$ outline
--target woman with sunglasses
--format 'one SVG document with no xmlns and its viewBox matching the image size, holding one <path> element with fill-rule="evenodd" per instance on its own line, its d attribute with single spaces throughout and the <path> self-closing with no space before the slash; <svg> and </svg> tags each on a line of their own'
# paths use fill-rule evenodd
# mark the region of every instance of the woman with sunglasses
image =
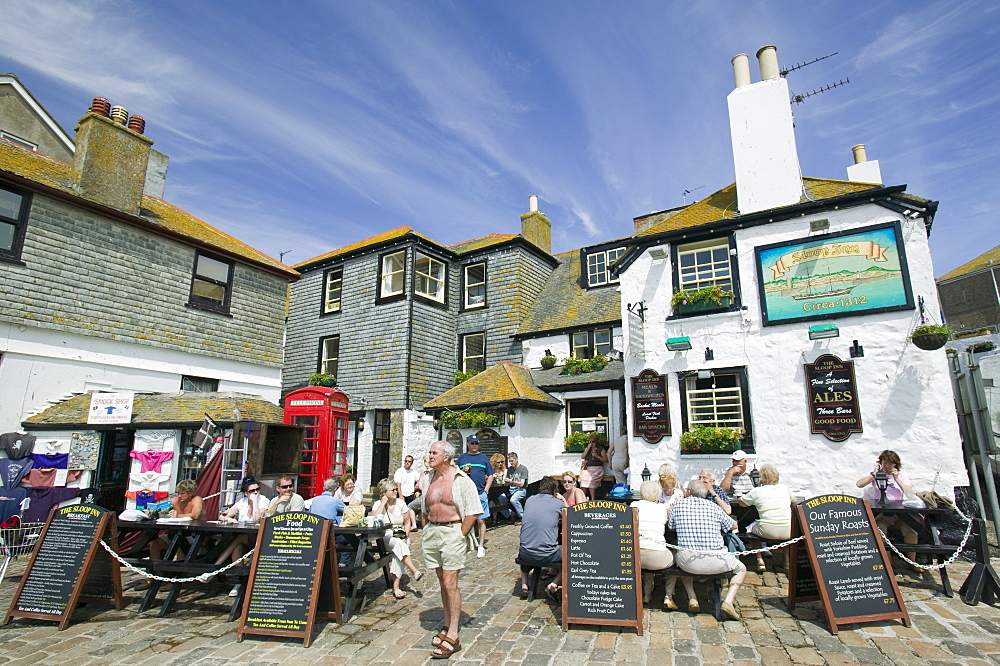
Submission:
<svg viewBox="0 0 1000 666">
<path fill-rule="evenodd" d="M 243 496 L 227 510 L 220 514 L 220 520 L 227 523 L 249 523 L 258 522 L 268 509 L 269 501 L 262 494 L 260 490 L 260 484 L 251 477 L 243 481 Z"/>
<path fill-rule="evenodd" d="M 587 494 L 577 486 L 577 479 L 574 473 L 570 471 L 565 471 L 562 477 L 563 492 L 555 495 L 560 499 L 568 506 L 573 506 L 578 503 L 587 501 Z"/>
<path fill-rule="evenodd" d="M 393 556 L 390 565 L 390 574 L 392 581 L 392 594 L 397 599 L 403 599 L 407 595 L 399 588 L 404 565 L 410 572 L 414 581 L 419 581 L 424 575 L 413 565 L 407 540 L 408 533 L 413 530 L 413 515 L 399 496 L 398 486 L 393 480 L 386 478 L 377 483 L 376 491 L 380 497 L 373 505 L 370 516 L 374 518 L 380 518 L 390 529 L 386 531 L 387 546 L 391 551 Z"/>
</svg>

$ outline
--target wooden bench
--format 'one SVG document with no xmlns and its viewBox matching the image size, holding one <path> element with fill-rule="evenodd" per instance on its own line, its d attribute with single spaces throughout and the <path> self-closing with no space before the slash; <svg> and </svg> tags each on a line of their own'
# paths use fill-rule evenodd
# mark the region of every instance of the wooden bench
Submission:
<svg viewBox="0 0 1000 666">
<path fill-rule="evenodd" d="M 661 574 L 667 576 L 689 577 L 697 579 L 706 579 L 711 581 L 710 592 L 713 605 L 713 615 L 718 620 L 722 620 L 721 599 L 722 582 L 730 580 L 733 575 L 731 571 L 715 574 L 695 574 L 688 572 L 676 567 L 670 567 L 663 569 L 642 569 L 642 575 L 652 575 Z"/>
<path fill-rule="evenodd" d="M 748 550 L 755 550 L 761 548 L 773 546 L 786 542 L 789 539 L 771 539 L 747 533 L 739 535 L 739 537 Z M 775 564 L 779 561 L 775 554 L 781 552 L 781 550 L 773 550 L 768 552 L 774 557 Z M 755 570 L 756 566 L 752 568 L 748 566 L 748 570 Z M 787 559 L 782 565 L 787 567 Z M 735 553 L 742 557 L 743 553 Z"/>
<path fill-rule="evenodd" d="M 525 567 L 529 568 L 528 575 L 528 590 L 527 601 L 533 601 L 537 594 L 537 587 L 541 580 L 541 573 L 543 569 L 550 568 L 554 568 L 561 565 L 551 563 L 541 564 L 531 561 L 524 561 L 518 557 L 514 562 L 520 567 Z"/>
<path fill-rule="evenodd" d="M 193 577 L 216 570 L 224 565 L 157 560 L 148 562 L 147 567 L 150 572 L 161 577 L 176 578 L 182 578 Z M 239 577 L 237 596 L 233 599 L 228 619 L 230 622 L 235 621 L 241 611 L 246 590 L 245 584 L 250 572 L 250 565 L 242 565 L 230 568 L 222 575 Z M 162 617 L 166 615 L 181 592 L 182 584 L 174 584 L 168 592 L 167 597 L 158 616 Z M 150 608 L 162 583 L 152 579 L 146 596 L 140 607 L 140 612 Z"/>
</svg>

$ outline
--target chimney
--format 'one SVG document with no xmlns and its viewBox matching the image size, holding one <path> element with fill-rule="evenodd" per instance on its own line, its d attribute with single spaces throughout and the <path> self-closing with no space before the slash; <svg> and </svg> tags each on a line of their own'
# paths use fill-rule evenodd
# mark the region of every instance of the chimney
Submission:
<svg viewBox="0 0 1000 666">
<path fill-rule="evenodd" d="M 529 200 L 529 211 L 521 215 L 521 234 L 523 238 L 547 253 L 551 254 L 551 222 L 546 216 L 538 211 L 538 195 L 530 195 Z"/>
<path fill-rule="evenodd" d="M 744 53 L 732 58 L 736 87 L 727 97 L 730 118 L 739 212 L 745 214 L 798 203 L 801 197 L 802 187 L 787 81 L 780 76 L 775 46 L 765 46 L 757 52 L 762 81 L 750 84 L 748 58 Z"/>
<path fill-rule="evenodd" d="M 854 159 L 854 164 L 847 167 L 848 180 L 856 182 L 872 183 L 883 184 L 878 160 L 868 161 L 864 144 L 858 144 L 852 148 Z"/>
<path fill-rule="evenodd" d="M 152 141 L 133 129 L 127 128 L 128 112 L 121 106 L 112 107 L 106 116 L 107 100 L 96 98 L 94 104 L 78 124 L 73 165 L 78 189 L 82 196 L 127 213 L 137 214 L 140 207 L 151 150 Z"/>
</svg>

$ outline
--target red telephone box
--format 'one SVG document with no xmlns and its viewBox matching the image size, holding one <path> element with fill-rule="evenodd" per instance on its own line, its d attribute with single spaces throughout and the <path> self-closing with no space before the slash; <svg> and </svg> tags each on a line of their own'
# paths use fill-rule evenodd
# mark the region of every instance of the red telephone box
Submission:
<svg viewBox="0 0 1000 666">
<path fill-rule="evenodd" d="M 349 399 L 343 392 L 326 387 L 312 386 L 291 392 L 285 397 L 284 424 L 304 427 L 302 454 L 298 485 L 298 492 L 304 497 L 312 497 L 322 493 L 322 484 L 326 478 L 339 476 L 345 473 L 348 462 L 348 445 Z"/>
</svg>

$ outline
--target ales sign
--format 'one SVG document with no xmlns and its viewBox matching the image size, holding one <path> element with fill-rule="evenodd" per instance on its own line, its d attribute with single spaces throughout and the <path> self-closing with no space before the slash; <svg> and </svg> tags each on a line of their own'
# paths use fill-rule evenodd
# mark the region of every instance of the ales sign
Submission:
<svg viewBox="0 0 1000 666">
<path fill-rule="evenodd" d="M 853 432 L 863 432 L 853 361 L 842 361 L 836 356 L 827 354 L 821 356 L 812 364 L 805 364 L 805 374 L 807 383 L 811 428 L 811 433 L 821 433 L 828 439 L 836 442 L 845 441 Z"/>
</svg>

